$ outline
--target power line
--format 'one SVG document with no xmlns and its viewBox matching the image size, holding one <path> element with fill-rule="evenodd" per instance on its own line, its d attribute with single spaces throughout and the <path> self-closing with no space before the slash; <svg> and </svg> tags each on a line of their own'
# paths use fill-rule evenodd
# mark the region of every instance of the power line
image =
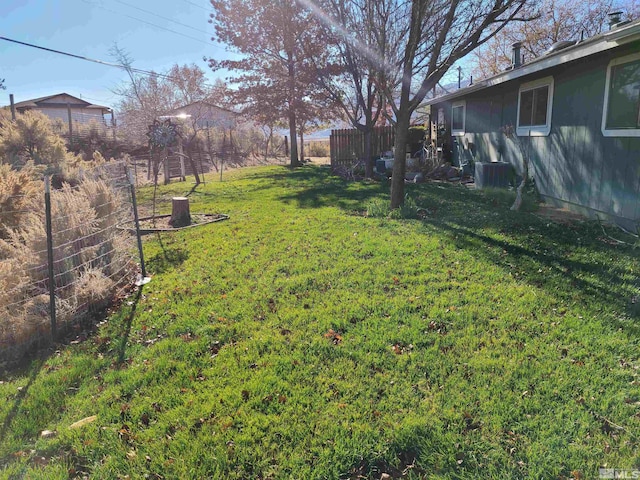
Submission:
<svg viewBox="0 0 640 480">
<path fill-rule="evenodd" d="M 150 11 L 131 4 L 122 0 L 115 0 L 116 2 L 142 12 L 162 19 L 190 29 L 200 33 L 204 33 L 210 36 L 210 32 L 196 28 L 192 26 L 178 21 L 155 13 Z"/>
<path fill-rule="evenodd" d="M 170 80 L 177 80 L 176 78 L 162 74 L 146 70 L 130 67 L 115 63 L 91 58 L 84 56 L 62 51 L 49 48 L 1 36 L 0 35 L 0 40 L 4 40 L 10 42 L 62 55 L 99 64 L 117 68 L 124 70 L 129 70 L 135 73 L 144 74 L 144 75 L 161 77 Z"/>
<path fill-rule="evenodd" d="M 0 40 L 4 40 L 10 42 L 29 47 L 78 59 L 95 63 L 106 66 L 118 68 L 126 71 L 128 70 L 134 73 L 150 76 L 154 76 L 171 81 L 177 81 L 181 80 L 180 78 L 155 72 L 124 65 L 92 58 L 59 50 L 49 48 L 1 36 L 0 35 Z M 204 86 L 211 87 L 213 86 L 205 81 Z"/>
<path fill-rule="evenodd" d="M 166 27 L 161 26 L 151 22 L 120 12 L 110 9 L 100 4 L 84 0 L 88 4 L 95 6 L 114 14 L 123 16 L 157 28 L 163 30 L 188 38 L 201 43 L 216 47 L 212 43 L 171 29 Z"/>
<path fill-rule="evenodd" d="M 183 2 L 191 5 L 206 11 L 211 13 L 213 11 L 212 8 L 207 8 L 195 3 L 188 0 L 182 0 Z"/>
</svg>

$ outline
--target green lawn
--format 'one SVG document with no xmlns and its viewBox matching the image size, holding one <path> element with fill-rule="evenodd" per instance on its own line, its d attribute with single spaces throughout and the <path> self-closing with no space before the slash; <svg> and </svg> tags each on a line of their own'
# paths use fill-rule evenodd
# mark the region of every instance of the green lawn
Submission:
<svg viewBox="0 0 640 480">
<path fill-rule="evenodd" d="M 458 185 L 409 185 L 409 196 L 430 212 L 425 220 L 366 218 L 367 206 L 388 198 L 387 186 L 376 183 L 346 183 L 315 167 L 271 167 L 233 171 L 222 183 L 212 178 L 190 195 L 192 212 L 227 213 L 230 220 L 175 233 L 145 237 L 145 254 L 153 281 L 124 301 L 88 339 L 31 362 L 27 368 L 4 373 L 0 385 L 0 475 L 4 478 L 162 478 L 297 479 L 380 478 L 384 472 L 395 478 L 508 479 L 598 479 L 598 468 L 640 469 L 640 349 L 638 249 L 612 243 L 597 224 L 558 225 L 527 212 L 509 212 L 511 197 L 503 192 L 475 192 Z M 171 196 L 187 194 L 191 184 L 177 183 L 159 189 L 161 212 L 169 210 Z M 69 428 L 72 423 L 95 414 L 97 419 L 78 428 Z M 39 438 L 43 429 L 58 432 L 53 438 Z M 142 191 L 141 202 L 149 202 L 151 191 Z"/>
</svg>

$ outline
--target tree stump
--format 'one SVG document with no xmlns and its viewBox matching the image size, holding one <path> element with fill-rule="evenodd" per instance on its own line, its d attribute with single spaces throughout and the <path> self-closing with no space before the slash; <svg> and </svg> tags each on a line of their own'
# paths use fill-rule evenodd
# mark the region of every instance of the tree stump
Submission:
<svg viewBox="0 0 640 480">
<path fill-rule="evenodd" d="M 189 205 L 189 199 L 185 197 L 172 197 L 172 212 L 170 221 L 170 225 L 175 228 L 187 226 L 191 224 L 191 221 Z"/>
</svg>

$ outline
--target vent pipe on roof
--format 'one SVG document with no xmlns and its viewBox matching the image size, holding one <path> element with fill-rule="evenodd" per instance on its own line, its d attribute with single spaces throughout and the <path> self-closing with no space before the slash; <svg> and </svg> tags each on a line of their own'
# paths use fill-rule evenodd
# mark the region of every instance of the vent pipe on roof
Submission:
<svg viewBox="0 0 640 480">
<path fill-rule="evenodd" d="M 614 11 L 616 12 L 612 12 L 608 13 L 609 21 L 609 29 L 612 30 L 617 28 L 630 22 L 628 21 L 623 21 L 622 18 L 623 12 L 621 11 Z"/>
<path fill-rule="evenodd" d="M 517 68 L 521 66 L 522 64 L 521 48 L 522 44 L 521 42 L 516 42 L 512 44 L 512 68 Z"/>
</svg>

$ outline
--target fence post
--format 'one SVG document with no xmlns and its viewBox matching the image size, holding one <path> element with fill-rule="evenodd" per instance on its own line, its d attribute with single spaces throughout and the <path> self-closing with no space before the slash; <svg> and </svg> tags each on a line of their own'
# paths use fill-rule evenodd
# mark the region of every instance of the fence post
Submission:
<svg viewBox="0 0 640 480">
<path fill-rule="evenodd" d="M 137 243 L 141 267 L 142 280 L 138 284 L 142 285 L 146 283 L 150 280 L 147 276 L 146 267 L 144 259 L 141 237 L 136 195 L 135 188 L 135 183 L 130 171 L 125 164 L 124 169 L 129 182 L 131 194 L 136 232 Z"/>
<path fill-rule="evenodd" d="M 12 94 L 10 94 L 10 106 L 12 118 L 13 121 L 17 120 L 16 119 L 16 113 L 14 101 L 14 95 Z"/>
<path fill-rule="evenodd" d="M 182 143 L 178 143 L 178 153 L 180 160 L 181 181 L 186 181 L 186 173 L 184 160 L 184 156 Z"/>
<path fill-rule="evenodd" d="M 53 246 L 52 223 L 50 185 L 50 176 L 44 176 L 45 196 L 45 206 L 46 228 L 47 249 L 48 263 L 49 291 L 50 316 L 51 326 L 51 333 L 52 341 L 56 341 L 57 335 L 56 309 L 55 298 L 55 280 L 54 263 Z"/>
</svg>

